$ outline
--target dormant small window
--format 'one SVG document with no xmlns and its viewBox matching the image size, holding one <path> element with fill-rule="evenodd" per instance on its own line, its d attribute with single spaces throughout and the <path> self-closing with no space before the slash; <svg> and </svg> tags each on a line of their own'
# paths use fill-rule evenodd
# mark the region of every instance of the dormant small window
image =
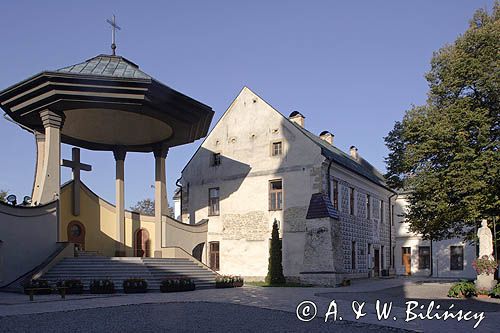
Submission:
<svg viewBox="0 0 500 333">
<path fill-rule="evenodd" d="M 338 182 L 337 180 L 333 180 L 331 189 L 332 193 L 331 194 L 332 202 L 334 209 L 338 210 Z"/>
<path fill-rule="evenodd" d="M 450 249 L 450 270 L 463 270 L 464 254 L 464 250 L 463 246 L 451 246 Z"/>
<path fill-rule="evenodd" d="M 419 263 L 418 265 L 419 269 L 430 269 L 430 247 L 428 246 L 420 246 L 419 249 L 418 256 L 419 254 Z"/>
<path fill-rule="evenodd" d="M 355 205 L 355 191 L 353 187 L 349 188 L 349 195 L 350 195 L 349 199 L 349 203 L 350 215 L 354 215 Z"/>
<path fill-rule="evenodd" d="M 383 222 L 384 220 L 384 202 L 382 199 L 380 202 L 380 222 Z"/>
<path fill-rule="evenodd" d="M 220 259 L 219 252 L 220 254 L 219 242 L 211 242 L 209 243 L 210 247 L 210 260 L 209 264 L 211 269 L 217 271 L 220 269 Z"/>
<path fill-rule="evenodd" d="M 217 166 L 221 164 L 221 154 L 219 153 L 213 153 L 211 157 L 211 166 Z"/>
<path fill-rule="evenodd" d="M 219 188 L 210 188 L 209 191 L 209 203 L 208 201 L 209 215 L 211 216 L 215 216 L 220 214 L 219 205 Z"/>
<path fill-rule="evenodd" d="M 366 203 L 366 215 L 368 220 L 371 219 L 371 199 L 370 195 L 367 195 L 366 198 L 367 202 Z"/>
<path fill-rule="evenodd" d="M 283 150 L 283 146 L 281 141 L 277 142 L 273 142 L 272 144 L 272 148 L 271 155 L 273 156 L 277 156 L 282 155 Z"/>
<path fill-rule="evenodd" d="M 283 193 L 282 180 L 274 180 L 269 182 L 269 210 L 273 211 L 282 210 L 283 206 Z"/>
</svg>

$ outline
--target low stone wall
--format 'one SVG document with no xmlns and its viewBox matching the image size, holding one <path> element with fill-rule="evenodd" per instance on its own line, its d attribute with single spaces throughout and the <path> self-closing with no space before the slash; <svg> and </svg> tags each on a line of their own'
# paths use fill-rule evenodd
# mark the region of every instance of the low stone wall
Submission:
<svg viewBox="0 0 500 333">
<path fill-rule="evenodd" d="M 5 286 L 29 272 L 39 265 L 57 249 L 58 225 L 58 219 L 57 212 L 58 202 L 55 201 L 45 205 L 32 207 L 12 206 L 0 203 L 0 287 Z"/>
</svg>

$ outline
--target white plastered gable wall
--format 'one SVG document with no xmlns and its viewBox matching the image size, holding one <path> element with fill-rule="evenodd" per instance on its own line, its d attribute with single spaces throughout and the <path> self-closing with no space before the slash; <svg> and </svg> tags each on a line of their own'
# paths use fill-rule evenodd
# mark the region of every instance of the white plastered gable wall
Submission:
<svg viewBox="0 0 500 333">
<path fill-rule="evenodd" d="M 204 141 L 182 173 L 182 183 L 185 188 L 189 182 L 189 214 L 193 223 L 209 217 L 208 241 L 220 241 L 220 272 L 226 274 L 240 274 L 246 276 L 266 276 L 267 270 L 269 240 L 274 219 L 280 221 L 283 240 L 283 264 L 286 275 L 296 275 L 301 271 L 303 262 L 305 218 L 309 201 L 313 192 L 314 170 L 319 170 L 324 159 L 321 155 L 320 148 L 302 133 L 281 114 L 245 86 Z M 269 211 L 269 182 L 273 179 L 282 179 L 284 191 L 284 211 Z M 208 190 L 212 187 L 220 187 L 220 216 L 208 216 Z M 283 141 L 283 156 L 271 156 L 271 144 L 276 141 Z M 221 166 L 213 167 L 209 166 L 212 153 L 222 153 Z"/>
</svg>

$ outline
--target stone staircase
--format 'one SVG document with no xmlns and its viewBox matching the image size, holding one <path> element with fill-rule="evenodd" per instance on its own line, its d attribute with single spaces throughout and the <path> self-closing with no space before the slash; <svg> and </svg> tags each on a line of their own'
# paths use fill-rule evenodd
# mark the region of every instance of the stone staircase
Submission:
<svg viewBox="0 0 500 333">
<path fill-rule="evenodd" d="M 83 282 L 85 290 L 88 290 L 90 282 L 94 279 L 109 279 L 113 281 L 117 290 L 123 290 L 122 285 L 124 279 L 131 278 L 142 278 L 147 281 L 149 290 L 159 291 L 161 280 L 171 277 L 177 277 L 181 276 L 193 279 L 197 289 L 210 288 L 215 287 L 215 278 L 217 274 L 208 268 L 187 258 L 150 258 L 128 257 L 108 257 L 100 256 L 85 255 L 73 258 L 65 258 L 58 263 L 40 278 L 54 282 L 66 279 L 79 279 Z"/>
</svg>

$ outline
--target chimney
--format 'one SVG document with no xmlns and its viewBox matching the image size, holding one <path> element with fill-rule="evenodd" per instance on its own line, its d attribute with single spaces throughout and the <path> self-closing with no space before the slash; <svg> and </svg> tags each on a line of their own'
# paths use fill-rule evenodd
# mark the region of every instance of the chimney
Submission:
<svg viewBox="0 0 500 333">
<path fill-rule="evenodd" d="M 297 111 L 293 111 L 289 116 L 289 120 L 297 124 L 303 128 L 304 128 L 304 122 L 305 118 L 301 113 Z"/>
<path fill-rule="evenodd" d="M 320 133 L 319 137 L 323 140 L 330 144 L 330 145 L 334 145 L 333 144 L 334 135 L 328 131 L 324 131 Z"/>
<path fill-rule="evenodd" d="M 358 149 L 354 146 L 351 146 L 350 149 L 350 153 L 351 157 L 358 161 L 359 159 Z"/>
</svg>

